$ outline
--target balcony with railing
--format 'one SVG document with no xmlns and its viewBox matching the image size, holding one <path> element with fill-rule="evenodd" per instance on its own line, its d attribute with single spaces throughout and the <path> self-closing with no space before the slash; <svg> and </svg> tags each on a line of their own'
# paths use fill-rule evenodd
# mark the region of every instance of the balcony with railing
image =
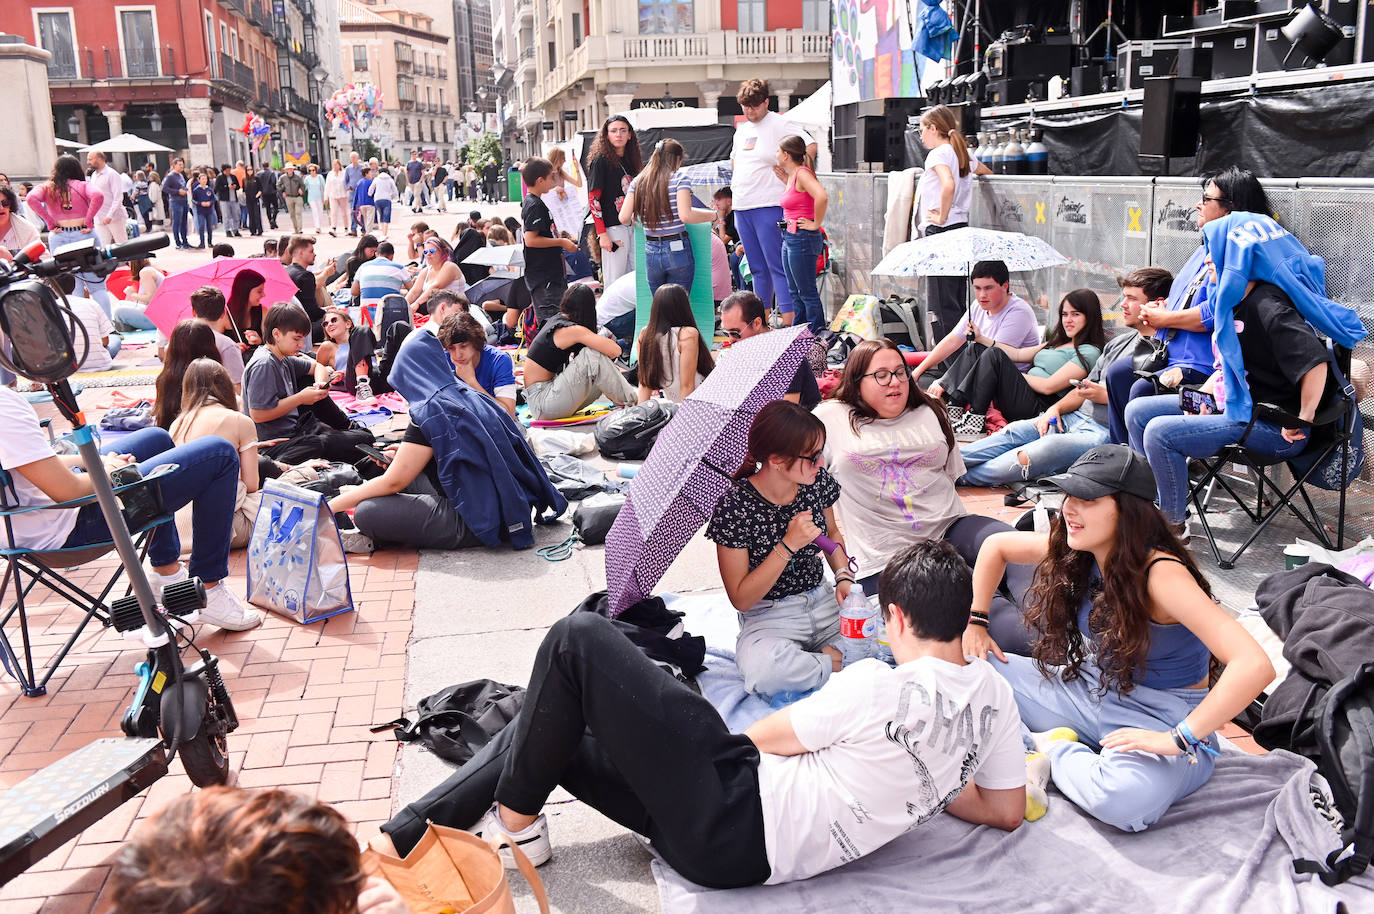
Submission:
<svg viewBox="0 0 1374 914">
<path fill-rule="evenodd" d="M 76 52 L 70 55 L 54 55 L 49 64 L 48 77 L 51 82 L 59 82 L 123 79 L 171 79 L 176 72 L 176 49 L 167 44 L 160 53 L 153 47 L 139 53 L 126 52 L 122 61 L 118 46 L 84 47 L 78 51 L 82 67 L 78 73 Z"/>
<path fill-rule="evenodd" d="M 728 31 L 666 35 L 591 35 L 555 68 L 536 81 L 530 103 L 540 106 L 589 72 L 630 65 L 640 71 L 697 64 L 827 64 L 832 41 L 829 32 L 782 29 L 763 33 Z M 521 47 L 521 67 L 526 51 L 533 57 L 533 44 Z"/>
<path fill-rule="evenodd" d="M 285 90 L 283 94 L 286 100 L 286 109 L 292 114 L 312 120 L 317 117 L 317 108 L 306 99 L 298 94 L 293 90 Z"/>
<path fill-rule="evenodd" d="M 437 73 L 438 78 L 443 79 L 448 79 L 448 70 L 446 67 L 440 66 Z"/>
<path fill-rule="evenodd" d="M 246 16 L 250 23 L 264 30 L 270 30 L 272 18 L 267 6 L 260 0 L 247 0 Z"/>
</svg>

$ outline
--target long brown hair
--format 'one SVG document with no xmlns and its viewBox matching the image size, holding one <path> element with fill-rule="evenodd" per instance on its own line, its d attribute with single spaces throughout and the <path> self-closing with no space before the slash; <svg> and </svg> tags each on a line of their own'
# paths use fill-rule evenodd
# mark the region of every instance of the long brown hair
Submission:
<svg viewBox="0 0 1374 914">
<path fill-rule="evenodd" d="M 823 447 L 825 439 L 825 426 L 813 413 L 796 403 L 783 399 L 768 403 L 756 415 L 748 432 L 748 449 L 743 463 L 733 475 L 733 479 L 743 479 L 752 475 L 773 456 L 787 457 L 789 466 L 803 454 Z"/>
<path fill-rule="evenodd" d="M 1090 289 L 1080 288 L 1068 292 L 1061 300 L 1059 312 L 1054 329 L 1050 333 L 1046 347 L 1052 349 L 1072 343 L 1077 360 L 1089 371 L 1092 367 L 1081 351 L 1082 345 L 1090 345 L 1096 347 L 1100 353 L 1106 342 L 1100 300 L 1097 294 Z M 1066 302 L 1085 317 L 1085 322 L 1077 337 L 1072 339 L 1068 335 L 1063 326 L 1062 317 L 1063 306 Z"/>
<path fill-rule="evenodd" d="M 902 356 L 901 348 L 889 340 L 866 340 L 855 347 L 848 357 L 840 383 L 836 390 L 835 399 L 847 403 L 851 407 L 850 422 L 852 431 L 857 434 L 862 426 L 874 421 L 878 416 L 862 399 L 860 391 L 863 376 L 868 373 L 871 362 L 879 351 L 888 350 Z M 954 435 L 945 409 L 933 398 L 924 392 L 915 381 L 908 380 L 909 393 L 906 409 L 910 412 L 923 406 L 928 408 L 936 415 L 950 451 L 956 447 Z"/>
<path fill-rule="evenodd" d="M 1062 516 L 1051 521 L 1048 552 L 1036 568 L 1024 603 L 1025 622 L 1037 635 L 1031 654 L 1040 672 L 1047 677 L 1054 675 L 1050 667 L 1060 667 L 1057 673 L 1065 681 L 1077 679 L 1086 657 L 1083 641 L 1091 635 L 1098 639 L 1097 664 L 1101 672 L 1100 693 L 1112 690 L 1122 696 L 1134 689 L 1150 647 L 1148 591 L 1149 557 L 1156 551 L 1180 560 L 1206 595 L 1212 597 L 1210 586 L 1193 559 L 1153 502 L 1127 493 L 1113 493 L 1118 509 L 1116 539 L 1098 593 L 1089 588 L 1094 554 L 1069 548 Z M 1088 632 L 1079 631 L 1078 614 L 1084 597 L 1092 597 Z"/>
<path fill-rule="evenodd" d="M 687 291 L 680 285 L 669 283 L 660 287 L 653 297 L 648 325 L 641 331 L 639 339 L 639 382 L 650 389 L 660 389 L 669 379 L 669 367 L 659 344 L 659 338 L 677 327 L 690 327 L 698 330 L 698 354 L 696 371 L 704 377 L 709 375 L 715 366 L 706 338 L 697 327 Z"/>
<path fill-rule="evenodd" d="M 70 201 L 70 193 L 69 184 L 74 181 L 82 183 L 85 179 L 85 173 L 79 161 L 75 156 L 68 154 L 61 154 L 56 160 L 49 181 L 49 186 L 63 205 L 68 205 Z"/>
<path fill-rule="evenodd" d="M 636 179 L 635 186 L 634 213 L 648 230 L 672 221 L 674 211 L 669 185 L 672 174 L 683 164 L 685 152 L 680 142 L 666 137 L 657 143 L 646 168 Z"/>
<path fill-rule="evenodd" d="M 624 115 L 613 115 L 604 122 L 593 142 L 588 154 L 588 162 L 605 156 L 612 165 L 621 165 L 630 176 L 636 175 L 643 167 L 643 158 L 636 131 Z M 630 136 L 625 148 L 623 156 L 618 154 L 608 138 L 608 129 L 610 124 L 617 121 L 625 123 L 630 129 Z"/>
<path fill-rule="evenodd" d="M 955 152 L 958 163 L 959 177 L 967 177 L 970 172 L 970 158 L 967 141 L 958 128 L 959 123 L 952 109 L 944 105 L 937 105 L 926 110 L 921 116 L 920 121 L 922 125 L 930 126 L 942 137 L 948 139 Z"/>
<path fill-rule="evenodd" d="M 208 358 L 219 363 L 220 359 L 213 331 L 208 323 L 195 319 L 179 321 L 170 335 L 164 358 L 164 365 L 156 380 L 156 398 L 154 408 L 154 419 L 159 427 L 168 431 L 181 410 L 184 374 L 191 363 L 200 358 Z"/>
<path fill-rule="evenodd" d="M 183 375 L 181 398 L 181 411 L 168 430 L 176 437 L 175 428 L 188 428 L 200 410 L 208 405 L 219 405 L 231 411 L 238 409 L 232 381 L 226 369 L 219 361 L 206 357 L 194 359 L 187 367 Z"/>
<path fill-rule="evenodd" d="M 244 332 L 250 329 L 258 331 L 261 325 L 262 305 L 260 304 L 251 309 L 248 304 L 250 293 L 255 289 L 266 284 L 266 278 L 254 269 L 243 269 L 234 275 L 226 305 L 240 342 L 247 342 L 243 338 Z M 256 310 L 256 314 L 249 313 Z"/>
</svg>

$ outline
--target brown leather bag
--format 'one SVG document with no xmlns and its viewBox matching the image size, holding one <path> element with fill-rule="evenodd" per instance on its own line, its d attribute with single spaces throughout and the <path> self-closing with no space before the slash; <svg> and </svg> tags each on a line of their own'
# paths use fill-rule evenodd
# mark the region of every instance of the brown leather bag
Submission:
<svg viewBox="0 0 1374 914">
<path fill-rule="evenodd" d="M 516 914 L 513 897 L 496 843 L 485 841 L 467 832 L 430 823 L 424 835 L 404 860 L 369 848 L 362 853 L 365 872 L 382 876 L 396 889 L 414 914 Z M 550 908 L 542 881 L 523 851 L 509 844 L 520 871 L 532 888 L 542 914 L 549 914 Z"/>
</svg>

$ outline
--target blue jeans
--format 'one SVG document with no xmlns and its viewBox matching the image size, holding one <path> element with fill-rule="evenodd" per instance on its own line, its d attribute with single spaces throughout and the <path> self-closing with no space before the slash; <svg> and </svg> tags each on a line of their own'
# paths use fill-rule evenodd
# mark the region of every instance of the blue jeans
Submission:
<svg viewBox="0 0 1374 914">
<path fill-rule="evenodd" d="M 1079 411 L 1060 417 L 1061 430 L 1040 437 L 1035 425 L 1036 419 L 1025 419 L 1010 423 L 998 432 L 981 440 L 959 447 L 967 470 L 958 484 L 993 486 L 1037 479 L 1064 471 L 1079 457 L 1095 446 L 1107 443 L 1109 436 L 1107 429 Z M 1016 458 L 1023 452 L 1030 461 L 1024 468 Z"/>
<path fill-rule="evenodd" d="M 634 309 L 607 321 L 603 326 L 613 334 L 617 341 L 630 341 L 634 332 L 636 315 Z"/>
<path fill-rule="evenodd" d="M 1127 444 L 1129 439 L 1124 416 L 1129 402 L 1137 398 L 1155 396 L 1156 390 L 1152 380 L 1135 376 L 1131 357 L 1122 357 L 1113 362 L 1104 373 L 1103 382 L 1108 391 L 1109 427 L 1112 443 Z M 1182 384 L 1201 384 L 1209 375 L 1190 367 L 1181 366 L 1183 373 Z"/>
<path fill-rule="evenodd" d="M 375 210 L 376 220 L 381 223 L 390 223 L 392 211 L 392 200 L 375 200 Z"/>
<path fill-rule="evenodd" d="M 145 477 L 162 464 L 176 464 L 178 468 L 157 481 L 165 510 L 170 513 L 188 504 L 192 505 L 192 544 L 188 572 L 211 584 L 228 576 L 228 560 L 239 473 L 238 454 L 232 445 L 222 438 L 207 436 L 176 447 L 167 431 L 154 427 L 140 430 L 102 449 L 103 453 L 132 454 Z M 109 541 L 109 530 L 98 505 L 92 504 L 79 508 L 78 520 L 65 545 L 69 547 Z M 170 566 L 180 560 L 181 544 L 175 523 L 169 522 L 155 528 L 147 556 L 152 567 Z"/>
<path fill-rule="evenodd" d="M 795 232 L 782 232 L 782 256 L 787 287 L 797 313 L 796 323 L 807 322 L 813 332 L 818 332 L 826 327 L 823 307 L 817 286 L 817 275 L 816 268 L 822 245 L 820 230 L 799 229 Z"/>
<path fill-rule="evenodd" d="M 130 304 L 125 304 L 115 308 L 112 318 L 115 322 L 137 330 L 157 330 L 156 325 L 146 317 L 144 307 Z"/>
<path fill-rule="evenodd" d="M 661 241 L 646 237 L 645 246 L 646 273 L 651 297 L 663 285 L 673 283 L 681 286 L 690 293 L 695 270 L 695 262 L 690 240 L 687 236 L 667 241 Z"/>
<path fill-rule="evenodd" d="M 1215 761 L 1210 754 L 1199 751 L 1195 765 L 1185 755 L 1163 756 L 1144 752 L 1101 749 L 1101 740 L 1115 730 L 1126 727 L 1165 731 L 1184 719 L 1208 695 L 1208 689 L 1136 687 L 1123 697 L 1111 691 L 1098 695 L 1099 673 L 1092 661 L 1082 664 L 1079 678 L 1069 681 L 1042 675 L 1031 658 L 1008 654 L 1008 664 L 992 660 L 991 665 L 1012 685 L 1024 730 L 1041 731 L 1064 725 L 1073 729 L 1081 741 L 1052 740 L 1049 744 L 1053 785 L 1079 808 L 1103 822 L 1124 831 L 1142 831 L 1158 820 L 1174 802 L 1199 789 L 1211 776 Z M 1213 735 L 1198 733 L 1198 737 L 1218 748 Z"/>
<path fill-rule="evenodd" d="M 111 313 L 112 306 L 105 279 L 90 273 L 79 272 L 74 275 L 78 281 L 76 293 L 97 301 L 108 317 Z M 82 229 L 65 229 L 59 228 L 49 232 L 48 247 L 54 250 L 61 246 L 97 237 L 93 232 Z"/>
<path fill-rule="evenodd" d="M 189 247 L 189 241 L 187 233 L 188 204 L 185 199 L 173 197 L 170 202 L 170 215 L 175 245 L 179 247 Z"/>
<path fill-rule="evenodd" d="M 736 224 L 752 273 L 753 288 L 767 309 L 775 296 L 780 312 L 791 314 L 794 310 L 794 304 L 787 284 L 782 255 L 782 234 L 777 224 L 783 218 L 781 205 L 743 210 L 735 209 Z"/>
<path fill-rule="evenodd" d="M 213 207 L 209 208 L 198 208 L 196 212 L 196 220 L 199 237 L 199 244 L 203 247 L 209 247 L 213 245 L 213 220 L 214 216 Z"/>
<path fill-rule="evenodd" d="M 1125 418 L 1131 448 L 1146 456 L 1155 474 L 1161 510 L 1170 522 L 1180 525 L 1186 518 L 1188 499 L 1187 459 L 1212 457 L 1226 445 L 1238 443 L 1245 432 L 1246 423 L 1230 419 L 1225 414 L 1207 415 L 1184 414 L 1180 409 L 1177 395 L 1160 395 L 1133 400 L 1126 410 Z M 1271 422 L 1256 419 L 1245 441 L 1245 446 L 1277 458 L 1289 458 L 1301 452 L 1308 443 L 1305 439 L 1290 443 L 1283 439 L 1280 427 Z"/>
</svg>

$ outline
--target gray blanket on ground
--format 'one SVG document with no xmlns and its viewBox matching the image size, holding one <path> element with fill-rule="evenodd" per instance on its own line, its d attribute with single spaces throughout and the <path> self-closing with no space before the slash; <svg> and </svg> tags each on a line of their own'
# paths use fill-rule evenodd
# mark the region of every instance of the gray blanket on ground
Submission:
<svg viewBox="0 0 1374 914">
<path fill-rule="evenodd" d="M 1322 859 L 1339 844 L 1335 830 L 1314 808 L 1310 788 L 1315 768 L 1309 760 L 1282 751 L 1255 757 L 1232 749 L 1219 759 L 1214 775 L 1202 789 L 1179 802 L 1149 831 L 1128 835 L 1090 818 L 1053 790 L 1048 816 L 1010 833 L 941 815 L 862 860 L 802 882 L 733 890 L 709 890 L 688 882 L 658 859 L 652 863 L 664 911 L 673 914 L 748 914 L 922 911 L 1147 912 L 1333 912 L 1342 900 L 1351 912 L 1374 911 L 1374 869 L 1339 887 L 1327 888 L 1315 876 L 1294 874 L 1294 857 Z M 685 599 L 674 607 L 688 612 L 688 630 L 706 607 Z M 719 706 L 724 696 L 703 690 Z"/>
</svg>

